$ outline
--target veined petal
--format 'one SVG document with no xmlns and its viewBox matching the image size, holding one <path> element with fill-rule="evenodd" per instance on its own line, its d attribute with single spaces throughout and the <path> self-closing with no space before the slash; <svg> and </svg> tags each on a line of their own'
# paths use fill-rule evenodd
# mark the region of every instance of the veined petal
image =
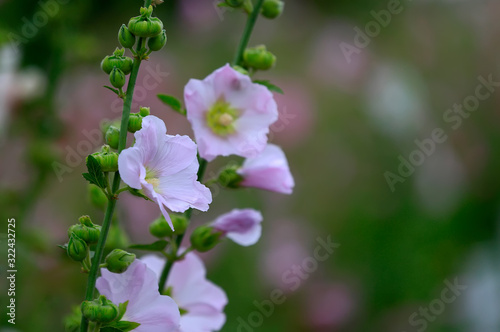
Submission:
<svg viewBox="0 0 500 332">
<path fill-rule="evenodd" d="M 137 189 L 141 189 L 141 179 L 145 179 L 146 171 L 143 165 L 143 158 L 142 151 L 138 148 L 132 147 L 122 151 L 119 156 L 118 160 L 118 164 L 120 175 L 123 181 L 132 188 Z"/>
</svg>

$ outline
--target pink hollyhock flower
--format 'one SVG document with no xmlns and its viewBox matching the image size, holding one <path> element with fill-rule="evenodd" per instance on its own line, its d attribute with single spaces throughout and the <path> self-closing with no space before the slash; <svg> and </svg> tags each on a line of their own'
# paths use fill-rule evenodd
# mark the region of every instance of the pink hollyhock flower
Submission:
<svg viewBox="0 0 500 332">
<path fill-rule="evenodd" d="M 157 285 L 157 277 L 153 271 L 147 267 L 146 263 L 136 259 L 124 273 L 119 274 L 113 273 L 103 268 L 101 271 L 102 276 L 97 279 L 96 286 L 100 294 L 104 295 L 116 305 L 129 301 L 125 314 L 121 320 L 134 322 L 142 324 L 133 331 L 136 332 L 174 332 L 178 331 L 180 316 L 179 308 L 173 299 L 159 293 Z"/>
<path fill-rule="evenodd" d="M 239 73 L 228 64 L 214 72 L 203 80 L 191 79 L 186 86 L 184 93 L 188 119 L 192 126 L 199 150 L 200 156 L 210 161 L 219 156 L 227 156 L 233 154 L 245 157 L 255 157 L 265 148 L 270 125 L 278 119 L 277 105 L 272 94 L 266 87 L 252 82 L 249 76 Z"/>
<path fill-rule="evenodd" d="M 237 172 L 244 178 L 240 184 L 241 186 L 253 187 L 267 190 L 285 194 L 291 194 L 294 186 L 294 179 L 290 172 L 287 160 L 285 155 L 281 148 L 272 144 L 268 144 L 262 153 L 256 157 L 246 159 L 241 168 Z"/>
<path fill-rule="evenodd" d="M 180 328 L 179 332 L 208 332 L 220 330 L 224 324 L 226 320 L 223 310 L 228 301 L 226 295 L 222 289 L 206 279 L 206 271 L 202 261 L 195 253 L 188 253 L 183 260 L 176 262 L 173 266 L 166 283 L 166 288 L 183 313 L 180 319 Z M 160 277 L 163 268 L 165 264 L 165 260 L 153 255 L 146 255 L 141 260 Z"/>
<path fill-rule="evenodd" d="M 235 209 L 230 212 L 220 216 L 210 225 L 216 230 L 221 232 L 230 239 L 241 246 L 249 246 L 255 244 L 259 239 L 261 235 L 262 229 L 261 223 L 263 218 L 260 212 L 253 209 Z"/>
<path fill-rule="evenodd" d="M 166 128 L 164 122 L 160 119 L 151 115 L 143 118 L 142 129 L 135 133 L 136 144 L 120 153 L 118 162 L 120 175 L 125 183 L 134 189 L 143 189 L 145 193 L 159 205 L 162 213 L 173 229 L 171 222 L 165 207 L 175 212 L 183 212 L 189 208 L 195 208 L 202 211 L 207 211 L 212 200 L 211 193 L 209 189 L 197 181 L 197 173 L 199 166 L 197 158 L 197 146 L 188 136 L 177 136 L 166 135 Z"/>
</svg>

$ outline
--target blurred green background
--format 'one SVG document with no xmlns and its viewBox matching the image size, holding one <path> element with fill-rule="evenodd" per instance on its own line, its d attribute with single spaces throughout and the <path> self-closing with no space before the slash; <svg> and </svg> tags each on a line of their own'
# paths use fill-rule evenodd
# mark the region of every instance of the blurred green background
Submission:
<svg viewBox="0 0 500 332">
<path fill-rule="evenodd" d="M 233 208 L 253 207 L 262 210 L 265 219 L 263 237 L 257 245 L 245 249 L 228 241 L 206 256 L 208 276 L 228 293 L 227 322 L 222 331 L 431 331 L 500 332 L 499 208 L 500 170 L 500 93 L 493 87 L 488 97 L 454 123 L 446 119 L 447 111 L 476 93 L 481 77 L 499 82 L 500 3 L 493 1 L 402 1 L 398 13 L 385 18 L 387 24 L 373 23 L 394 1 L 342 0 L 286 1 L 285 14 L 277 20 L 259 19 L 249 45 L 266 44 L 278 57 L 277 67 L 256 77 L 271 80 L 286 92 L 276 96 L 281 116 L 269 138 L 285 150 L 296 181 L 295 194 L 287 196 L 250 190 L 218 192 L 209 212 L 192 218 L 195 226 Z M 94 1 L 60 0 L 22 1 L 0 0 L 0 182 L 1 252 L 6 254 L 7 218 L 17 219 L 17 325 L 7 324 L 7 315 L 0 317 L 1 331 L 63 331 L 63 318 L 83 298 L 86 278 L 56 245 L 67 241 L 66 229 L 82 214 L 89 214 L 97 223 L 104 214 L 89 203 L 86 183 L 82 178 L 85 156 L 101 146 L 94 136 L 101 120 L 119 118 L 120 104 L 104 86 L 109 82 L 99 68 L 100 60 L 115 49 L 118 27 L 137 14 L 141 1 Z M 190 133 L 187 121 L 161 104 L 156 97 L 159 92 L 180 96 L 189 77 L 201 79 L 232 59 L 245 24 L 245 15 L 217 8 L 212 0 L 167 0 L 154 11 L 163 20 L 168 36 L 167 46 L 142 66 L 134 103 L 152 107 L 152 113 L 166 120 L 169 133 Z M 146 226 L 160 214 L 156 206 L 124 195 L 118 204 L 117 222 L 133 244 L 152 241 Z M 329 238 L 340 245 L 331 256 L 301 280 L 296 290 L 283 277 L 315 252 L 319 239 Z M 397 173 L 402 161 L 422 153 L 415 140 L 427 142 L 436 128 L 441 128 L 447 137 L 406 176 Z M 266 317 L 259 312 L 257 304 L 270 299 L 273 289 L 283 289 L 287 300 Z M 443 302 L 442 293 L 455 281 L 468 287 L 448 303 Z M 1 257 L 2 314 L 7 300 L 6 258 Z M 126 247 L 122 233 L 116 228 L 111 242 Z M 386 180 L 387 171 L 402 177 L 392 188 Z M 209 175 L 217 171 L 225 160 L 219 160 L 209 167 Z M 342 50 L 347 44 L 354 53 L 346 57 Z M 363 39 L 357 30 L 373 35 Z"/>
</svg>

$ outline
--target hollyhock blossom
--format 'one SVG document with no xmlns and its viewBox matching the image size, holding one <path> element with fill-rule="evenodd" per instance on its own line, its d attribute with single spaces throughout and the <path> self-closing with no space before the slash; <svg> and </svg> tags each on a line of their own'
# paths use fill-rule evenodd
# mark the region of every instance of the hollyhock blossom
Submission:
<svg viewBox="0 0 500 332">
<path fill-rule="evenodd" d="M 267 190 L 285 194 L 291 194 L 294 186 L 294 179 L 290 172 L 287 160 L 285 155 L 281 148 L 272 144 L 268 144 L 262 153 L 256 157 L 246 159 L 241 168 L 237 172 L 244 178 L 240 183 L 241 186 L 253 187 Z"/>
<path fill-rule="evenodd" d="M 203 263 L 199 257 L 193 253 L 188 253 L 183 260 L 177 262 L 173 265 L 166 283 L 166 288 L 183 313 L 180 320 L 180 328 L 179 332 L 206 332 L 217 331 L 221 329 L 225 322 L 226 318 L 223 310 L 228 301 L 226 295 L 222 289 L 206 279 L 206 271 Z M 165 260 L 153 255 L 146 255 L 141 260 L 160 277 L 163 268 L 165 264 Z"/>
<path fill-rule="evenodd" d="M 142 324 L 133 331 L 136 332 L 177 332 L 179 327 L 180 317 L 179 308 L 173 299 L 168 296 L 159 294 L 157 283 L 157 276 L 143 261 L 136 259 L 124 273 L 119 274 L 113 273 L 103 268 L 101 271 L 102 276 L 97 279 L 96 286 L 100 294 L 104 295 L 116 305 L 129 301 L 125 314 L 121 320 L 134 322 Z"/>
<path fill-rule="evenodd" d="M 277 105 L 272 94 L 266 87 L 252 82 L 249 76 L 239 73 L 228 64 L 214 72 L 203 80 L 191 79 L 185 87 L 184 95 L 187 112 L 187 118 L 192 126 L 201 156 L 209 161 L 213 160 L 218 156 L 227 156 L 233 154 L 245 157 L 255 157 L 265 148 L 270 125 L 278 119 Z"/>
<path fill-rule="evenodd" d="M 253 209 L 235 209 L 230 212 L 220 216 L 210 225 L 216 230 L 221 232 L 230 239 L 241 246 L 249 246 L 254 244 L 260 239 L 262 228 L 261 223 L 263 218 L 260 212 Z"/>
<path fill-rule="evenodd" d="M 197 181 L 197 173 L 199 166 L 197 158 L 197 151 L 196 144 L 187 136 L 177 136 L 166 135 L 166 128 L 164 122 L 160 119 L 151 115 L 143 118 L 142 129 L 135 133 L 136 144 L 120 153 L 118 162 L 120 174 L 124 182 L 132 188 L 144 190 L 147 196 L 157 203 L 166 219 L 172 228 L 172 224 L 165 207 L 175 212 L 183 212 L 189 208 L 194 208 L 204 211 L 208 210 L 208 205 L 213 200 L 209 189 Z"/>
</svg>

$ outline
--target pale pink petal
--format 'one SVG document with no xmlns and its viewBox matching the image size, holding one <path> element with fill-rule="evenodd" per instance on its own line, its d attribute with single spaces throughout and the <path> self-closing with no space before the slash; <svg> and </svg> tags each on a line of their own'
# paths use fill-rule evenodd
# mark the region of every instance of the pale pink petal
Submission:
<svg viewBox="0 0 500 332">
<path fill-rule="evenodd" d="M 182 308 L 188 310 L 188 314 L 182 315 L 180 322 L 180 332 L 206 332 L 219 331 L 223 326 L 226 320 L 226 317 L 224 313 L 210 305 L 206 304 L 199 303 L 188 306 L 188 308 Z"/>
<path fill-rule="evenodd" d="M 244 180 L 240 183 L 242 186 L 253 187 L 277 192 L 287 194 L 291 194 L 294 186 L 294 179 L 290 172 L 286 157 L 282 150 L 277 146 L 272 144 L 268 144 L 264 151 L 258 156 L 254 158 L 250 158 L 246 159 L 242 166 L 238 171 L 239 174 L 243 176 Z"/>
<path fill-rule="evenodd" d="M 135 331 L 142 332 L 176 332 L 179 326 L 180 314 L 177 304 L 168 296 L 160 295 L 157 285 L 158 279 L 155 273 L 147 267 L 145 263 L 136 259 L 123 274 L 110 273 L 107 269 L 101 269 L 102 276 L 96 281 L 96 286 L 100 293 L 105 296 L 117 305 L 127 301 L 129 302 L 123 319 L 141 324 Z"/>
<path fill-rule="evenodd" d="M 121 152 L 119 156 L 118 163 L 120 175 L 123 181 L 128 185 L 133 188 L 137 189 L 141 189 L 141 179 L 144 179 L 146 172 L 142 160 L 143 158 L 141 150 L 135 147 L 131 147 Z"/>
<path fill-rule="evenodd" d="M 263 218 L 260 212 L 252 209 L 235 209 L 230 212 L 218 217 L 211 225 L 215 229 L 222 232 L 233 241 L 243 246 L 249 246 L 255 244 L 259 239 L 261 235 L 262 229 L 261 223 Z"/>
</svg>

